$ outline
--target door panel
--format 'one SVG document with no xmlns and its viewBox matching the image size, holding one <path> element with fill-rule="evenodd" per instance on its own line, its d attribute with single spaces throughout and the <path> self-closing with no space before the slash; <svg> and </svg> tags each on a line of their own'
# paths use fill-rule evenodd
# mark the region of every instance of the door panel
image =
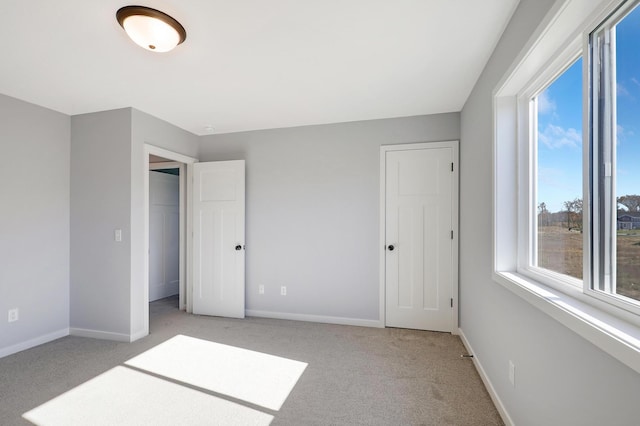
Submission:
<svg viewBox="0 0 640 426">
<path fill-rule="evenodd" d="M 193 313 L 197 314 L 244 318 L 244 305 L 245 295 L 244 272 L 245 257 L 244 251 L 245 195 L 245 161 L 223 161 L 225 162 L 194 163 L 193 220 L 194 265 L 193 270 Z"/>
<path fill-rule="evenodd" d="M 453 259 L 451 234 L 453 213 L 452 193 L 453 175 L 451 168 L 454 151 L 450 148 L 428 148 L 391 151 L 385 152 L 385 216 L 386 220 L 385 229 L 386 250 L 385 259 L 386 326 L 442 331 L 452 331 L 452 312 L 451 308 Z"/>
</svg>

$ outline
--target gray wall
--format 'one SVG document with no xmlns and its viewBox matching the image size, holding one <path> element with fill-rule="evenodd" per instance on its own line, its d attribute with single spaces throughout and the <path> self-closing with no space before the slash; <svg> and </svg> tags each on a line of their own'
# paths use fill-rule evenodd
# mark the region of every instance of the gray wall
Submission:
<svg viewBox="0 0 640 426">
<path fill-rule="evenodd" d="M 245 159 L 247 172 L 246 195 L 246 309 L 271 313 L 299 314 L 371 320 L 379 320 L 379 147 L 384 144 L 392 144 L 459 139 L 459 113 L 446 114 L 236 133 L 203 137 L 200 147 L 200 161 Z M 287 285 L 287 296 L 280 296 L 280 285 Z M 258 285 L 265 285 L 265 295 L 258 295 Z"/>
<path fill-rule="evenodd" d="M 0 152 L 4 161 L 0 170 L 0 194 L 2 206 L 0 232 L 0 354 L 31 340 L 54 334 L 66 333 L 69 322 L 69 149 L 70 120 L 68 116 L 0 94 Z M 16 323 L 7 324 L 7 311 L 12 308 L 19 308 L 20 318 Z"/>
<path fill-rule="evenodd" d="M 522 0 L 494 53 L 477 83 L 461 114 L 461 147 L 460 312 L 461 328 L 471 344 L 477 359 L 481 363 L 516 425 L 624 425 L 637 424 L 640 417 L 640 406 L 636 403 L 640 390 L 640 375 L 631 370 L 493 281 L 491 277 L 492 228 L 486 225 L 492 223 L 492 91 L 552 4 L 552 0 Z M 508 360 L 513 360 L 516 366 L 516 387 L 512 387 L 508 380 Z"/>
<path fill-rule="evenodd" d="M 130 334 L 130 252 L 131 172 L 131 108 L 109 111 L 79 115 L 71 117 L 71 308 L 70 323 L 72 328 L 114 333 L 123 337 Z M 122 229 L 122 242 L 114 242 L 114 229 Z"/>
<path fill-rule="evenodd" d="M 196 136 L 156 118 L 131 108 L 73 116 L 71 123 L 71 328 L 77 334 L 82 334 L 83 330 L 99 335 L 124 340 L 143 336 L 146 312 L 143 260 L 144 242 L 144 175 L 149 172 L 144 167 L 144 144 L 147 143 L 189 156 L 197 156 L 198 140 Z M 114 229 L 122 229 L 122 242 L 114 242 Z"/>
</svg>

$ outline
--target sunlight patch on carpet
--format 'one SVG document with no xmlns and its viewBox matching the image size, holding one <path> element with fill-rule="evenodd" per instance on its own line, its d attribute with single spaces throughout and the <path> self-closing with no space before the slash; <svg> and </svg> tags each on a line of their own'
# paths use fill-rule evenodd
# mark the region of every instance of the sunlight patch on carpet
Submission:
<svg viewBox="0 0 640 426">
<path fill-rule="evenodd" d="M 273 416 L 205 393 L 124 367 L 116 367 L 24 414 L 24 418 L 39 426 L 108 425 L 207 425 L 211 424 L 267 426 L 273 421 Z"/>
<path fill-rule="evenodd" d="M 129 360 L 124 364 L 161 376 L 277 411 L 283 404 L 307 366 L 306 363 L 182 335 L 178 335 L 155 347 Z"/>
</svg>

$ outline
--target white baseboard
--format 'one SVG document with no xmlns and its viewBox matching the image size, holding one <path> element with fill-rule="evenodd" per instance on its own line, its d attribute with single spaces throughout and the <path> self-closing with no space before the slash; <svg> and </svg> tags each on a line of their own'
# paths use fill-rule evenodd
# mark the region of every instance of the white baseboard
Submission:
<svg viewBox="0 0 640 426">
<path fill-rule="evenodd" d="M 130 342 L 130 335 L 122 333 L 107 332 L 103 331 L 86 329 L 78 328 L 70 328 L 70 335 L 75 336 L 92 338 L 122 342 Z"/>
<path fill-rule="evenodd" d="M 4 348 L 0 348 L 0 358 L 37 346 L 57 339 L 63 337 L 68 336 L 70 331 L 69 328 L 64 328 L 23 342 Z"/>
<path fill-rule="evenodd" d="M 246 310 L 245 313 L 248 316 L 275 319 L 279 319 L 301 321 L 334 324 L 356 326 L 379 328 L 383 328 L 385 326 L 378 320 L 371 320 L 351 318 L 302 314 L 288 313 L 254 310 Z"/>
<path fill-rule="evenodd" d="M 505 407 L 481 364 L 479 359 L 473 350 L 462 329 L 458 329 L 459 335 L 468 353 L 475 356 L 471 358 L 484 384 L 502 419 L 507 426 L 513 426 L 514 424 Z"/>
</svg>

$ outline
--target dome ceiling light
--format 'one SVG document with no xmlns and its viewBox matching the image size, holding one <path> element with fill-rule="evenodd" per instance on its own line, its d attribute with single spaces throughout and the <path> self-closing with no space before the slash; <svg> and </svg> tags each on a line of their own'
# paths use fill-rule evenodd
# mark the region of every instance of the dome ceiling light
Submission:
<svg viewBox="0 0 640 426">
<path fill-rule="evenodd" d="M 186 31 L 182 25 L 176 20 L 170 16 L 158 10 L 142 6 L 126 6 L 119 9 L 115 15 L 119 23 L 133 41 L 140 46 L 148 50 L 155 52 L 168 52 L 186 40 Z"/>
</svg>

